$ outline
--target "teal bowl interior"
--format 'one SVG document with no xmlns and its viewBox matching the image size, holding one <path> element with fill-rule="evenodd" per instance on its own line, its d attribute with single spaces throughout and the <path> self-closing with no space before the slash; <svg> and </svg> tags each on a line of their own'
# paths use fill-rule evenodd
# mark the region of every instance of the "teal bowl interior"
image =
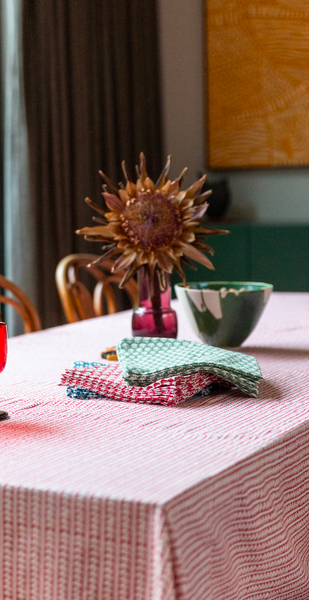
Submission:
<svg viewBox="0 0 309 600">
<path fill-rule="evenodd" d="M 260 282 L 249 282 L 218 281 L 214 282 L 192 282 L 185 286 L 181 284 L 175 284 L 176 295 L 183 307 L 190 323 L 196 334 L 207 344 L 220 347 L 236 347 L 241 345 L 254 329 L 261 315 L 273 289 L 273 285 Z"/>
</svg>

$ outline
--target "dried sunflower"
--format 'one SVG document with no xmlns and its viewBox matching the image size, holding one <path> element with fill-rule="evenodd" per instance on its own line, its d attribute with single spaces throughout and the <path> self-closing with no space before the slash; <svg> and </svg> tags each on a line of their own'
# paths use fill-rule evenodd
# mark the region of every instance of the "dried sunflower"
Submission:
<svg viewBox="0 0 309 600">
<path fill-rule="evenodd" d="M 126 186 L 120 183 L 118 188 L 101 170 L 100 174 L 105 182 L 103 186 L 103 196 L 109 211 L 105 210 L 86 198 L 86 202 L 102 216 L 92 218 L 100 224 L 92 227 L 85 227 L 75 232 L 84 236 L 86 240 L 103 242 L 104 253 L 94 263 L 98 264 L 108 255 L 116 258 L 112 270 L 117 271 L 125 269 L 125 274 L 120 284 L 120 288 L 143 266 L 149 274 L 151 282 L 156 272 L 162 291 L 166 286 L 165 273 L 171 273 L 175 268 L 186 285 L 186 278 L 183 268 L 183 262 L 191 264 L 191 259 L 213 270 L 213 265 L 203 251 L 214 254 L 214 250 L 201 240 L 208 235 L 229 233 L 228 231 L 205 227 L 201 227 L 199 221 L 208 208 L 207 199 L 212 190 L 200 193 L 206 178 L 206 174 L 184 191 L 180 189 L 187 167 L 174 182 L 168 179 L 171 159 L 169 155 L 166 164 L 156 183 L 147 175 L 145 155 L 140 153 L 140 165 L 136 167 L 138 177 L 136 183 L 130 178 L 123 160 L 122 168 L 126 181 Z"/>
</svg>

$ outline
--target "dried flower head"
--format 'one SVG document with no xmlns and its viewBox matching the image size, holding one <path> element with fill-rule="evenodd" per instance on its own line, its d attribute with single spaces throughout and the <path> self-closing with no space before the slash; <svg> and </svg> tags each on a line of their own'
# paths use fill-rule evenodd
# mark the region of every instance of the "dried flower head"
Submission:
<svg viewBox="0 0 309 600">
<path fill-rule="evenodd" d="M 168 178 L 170 166 L 170 155 L 157 183 L 152 182 L 147 173 L 145 155 L 140 153 L 140 167 L 136 167 L 138 179 L 135 184 L 127 172 L 124 160 L 122 166 L 127 185 L 120 184 L 118 188 L 101 170 L 100 173 L 104 181 L 103 195 L 109 211 L 104 210 L 86 197 L 86 202 L 100 214 L 101 218 L 93 217 L 99 225 L 81 228 L 76 233 L 83 235 L 86 240 L 103 242 L 104 254 L 95 261 L 97 265 L 108 255 L 116 258 L 112 271 L 127 270 L 120 284 L 121 288 L 136 272 L 142 266 L 149 270 L 150 275 L 158 273 L 161 289 L 165 289 L 165 273 L 172 273 L 174 268 L 186 283 L 183 262 L 190 263 L 190 259 L 200 263 L 210 269 L 215 269 L 204 251 L 214 254 L 213 249 L 201 240 L 207 235 L 222 234 L 229 232 L 201 226 L 199 222 L 209 206 L 206 201 L 212 190 L 200 193 L 206 178 L 206 174 L 183 192 L 180 188 L 187 169 L 185 168 L 177 179 L 171 182 Z"/>
</svg>

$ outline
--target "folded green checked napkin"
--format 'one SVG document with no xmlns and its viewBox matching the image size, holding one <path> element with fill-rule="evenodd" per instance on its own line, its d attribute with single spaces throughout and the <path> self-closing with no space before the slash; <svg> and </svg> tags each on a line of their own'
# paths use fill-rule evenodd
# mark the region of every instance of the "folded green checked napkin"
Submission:
<svg viewBox="0 0 309 600">
<path fill-rule="evenodd" d="M 162 378 L 179 375 L 188 375 L 201 371 L 209 372 L 218 375 L 252 397 L 257 397 L 259 384 L 262 376 L 257 360 L 253 357 L 244 354 L 185 340 L 177 340 L 166 338 L 149 338 L 139 337 L 137 338 L 123 338 L 117 346 L 117 353 L 122 372 L 122 376 L 128 385 L 144 387 Z"/>
</svg>

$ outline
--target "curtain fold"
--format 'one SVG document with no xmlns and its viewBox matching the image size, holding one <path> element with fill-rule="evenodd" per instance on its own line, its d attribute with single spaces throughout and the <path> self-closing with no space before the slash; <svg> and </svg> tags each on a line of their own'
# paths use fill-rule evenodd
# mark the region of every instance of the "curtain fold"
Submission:
<svg viewBox="0 0 309 600">
<path fill-rule="evenodd" d="M 23 66 L 28 134 L 31 195 L 37 225 L 35 239 L 37 250 L 34 268 L 39 283 L 38 308 L 44 327 L 55 325 L 64 321 L 54 281 L 55 267 L 62 257 L 73 252 L 99 252 L 99 245 L 87 243 L 74 233 L 75 229 L 91 223 L 92 213 L 83 201 L 86 195 L 100 203 L 101 181 L 98 172 L 100 168 L 117 182 L 121 177 L 121 161 L 125 158 L 129 169 L 133 170 L 141 150 L 145 152 L 150 175 L 156 178 L 162 167 L 162 146 L 160 100 L 160 83 L 157 29 L 156 0 L 128 0 L 54 0 L 48 3 L 41 0 L 23 0 Z"/>
</svg>

